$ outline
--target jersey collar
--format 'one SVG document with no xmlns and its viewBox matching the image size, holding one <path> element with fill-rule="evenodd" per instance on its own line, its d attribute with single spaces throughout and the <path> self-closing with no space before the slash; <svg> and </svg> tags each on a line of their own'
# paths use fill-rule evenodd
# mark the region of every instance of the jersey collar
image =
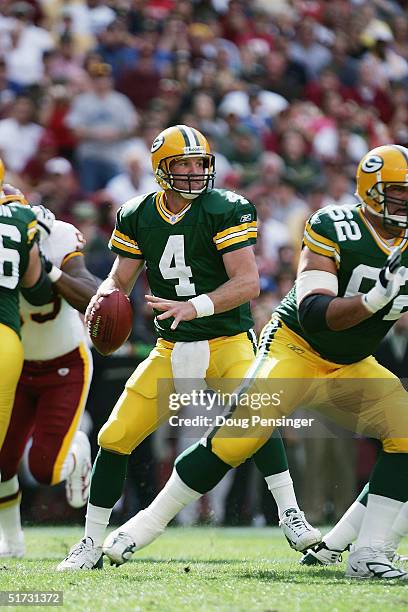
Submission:
<svg viewBox="0 0 408 612">
<path fill-rule="evenodd" d="M 157 193 L 155 201 L 157 210 L 160 216 L 169 224 L 173 225 L 182 219 L 191 207 L 191 202 L 186 204 L 186 205 L 182 210 L 177 213 L 174 213 L 167 208 L 165 202 L 165 193 L 166 192 L 162 191 Z"/>
<path fill-rule="evenodd" d="M 402 237 L 398 237 L 391 246 L 376 230 L 370 222 L 365 216 L 359 207 L 358 212 L 361 218 L 364 223 L 378 246 L 383 252 L 389 255 L 394 247 L 401 246 L 401 251 L 403 251 L 407 248 L 408 244 L 408 231 L 407 229 Z"/>
</svg>

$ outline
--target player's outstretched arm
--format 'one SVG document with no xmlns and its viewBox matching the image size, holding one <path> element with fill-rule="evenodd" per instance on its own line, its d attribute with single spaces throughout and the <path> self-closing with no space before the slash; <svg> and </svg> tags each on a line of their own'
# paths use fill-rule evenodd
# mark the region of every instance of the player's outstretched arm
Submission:
<svg viewBox="0 0 408 612">
<path fill-rule="evenodd" d="M 358 324 L 372 315 L 365 306 L 361 295 L 349 297 L 337 297 L 337 270 L 334 261 L 328 257 L 314 253 L 307 247 L 303 247 L 299 263 L 297 278 L 298 310 L 300 323 L 305 330 L 310 332 L 327 329 L 335 331 L 345 330 Z"/>
<path fill-rule="evenodd" d="M 80 312 L 84 313 L 92 297 L 96 292 L 100 283 L 97 278 L 92 275 L 86 267 L 84 259 L 81 255 L 70 259 L 61 267 L 62 273 L 58 280 L 54 283 L 54 287 L 63 298 L 74 308 Z"/>
<path fill-rule="evenodd" d="M 85 316 L 85 322 L 87 325 L 92 310 L 99 310 L 98 299 L 108 295 L 113 291 L 117 289 L 129 295 L 133 288 L 138 276 L 143 268 L 145 262 L 141 259 L 132 259 L 118 255 L 113 264 L 111 271 L 106 279 L 100 285 L 97 291 L 90 301 L 86 309 Z"/>
<path fill-rule="evenodd" d="M 20 282 L 21 291 L 26 300 L 33 305 L 38 306 L 48 303 L 53 297 L 54 293 L 52 283 L 43 265 L 42 258 L 41 260 L 38 244 L 34 243 L 29 254 L 29 260 L 27 268 Z"/>
</svg>

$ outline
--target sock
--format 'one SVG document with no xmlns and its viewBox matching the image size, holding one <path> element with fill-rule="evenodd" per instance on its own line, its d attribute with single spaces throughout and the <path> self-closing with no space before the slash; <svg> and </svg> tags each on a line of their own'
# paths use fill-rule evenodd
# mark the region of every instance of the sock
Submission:
<svg viewBox="0 0 408 612">
<path fill-rule="evenodd" d="M 341 551 L 345 550 L 357 537 L 359 533 L 366 509 L 369 485 L 367 483 L 358 497 L 337 523 L 322 539 L 330 549 Z"/>
<path fill-rule="evenodd" d="M 111 512 L 112 514 L 112 508 L 108 508 L 95 506 L 88 501 L 85 528 L 85 537 L 91 537 L 96 547 L 102 546 L 104 539 L 106 529 L 109 523 Z"/>
<path fill-rule="evenodd" d="M 0 483 L 0 526 L 5 540 L 10 541 L 16 540 L 22 536 L 21 520 L 20 513 L 20 503 L 21 497 L 17 475 L 8 480 Z"/>
<path fill-rule="evenodd" d="M 175 468 L 182 481 L 192 490 L 204 494 L 213 488 L 224 476 L 231 467 L 215 455 L 211 450 L 211 440 L 206 440 L 210 447 L 204 446 L 198 442 L 187 449 L 175 460 Z"/>
<path fill-rule="evenodd" d="M 402 507 L 395 520 L 392 526 L 391 531 L 387 540 L 386 549 L 389 550 L 396 551 L 399 545 L 401 540 L 404 536 L 408 534 L 408 503 L 404 503 Z"/>
<path fill-rule="evenodd" d="M 257 467 L 264 477 L 285 472 L 289 469 L 287 459 L 285 448 L 279 432 L 276 430 L 273 435 L 253 456 L 254 461 Z"/>
<path fill-rule="evenodd" d="M 374 468 L 369 484 L 371 493 L 405 503 L 408 501 L 408 453 L 389 453 L 381 451 Z"/>
<path fill-rule="evenodd" d="M 297 502 L 292 479 L 289 470 L 284 470 L 286 471 L 277 474 L 273 474 L 265 477 L 267 485 L 273 496 L 278 507 L 279 518 L 281 518 L 285 511 L 290 508 L 294 508 L 299 511 L 299 508 Z"/>
<path fill-rule="evenodd" d="M 356 544 L 356 549 L 364 547 L 369 547 L 378 550 L 385 550 L 387 541 L 394 522 L 403 505 L 401 501 L 375 494 L 369 493 L 367 506 L 362 523 Z"/>
<path fill-rule="evenodd" d="M 100 448 L 93 466 L 91 481 L 89 500 L 93 506 L 112 509 L 122 494 L 127 471 L 128 455 L 122 455 Z"/>
<path fill-rule="evenodd" d="M 175 469 L 174 469 L 170 478 L 162 490 L 148 507 L 140 512 L 123 525 L 125 531 L 131 535 L 137 545 L 138 549 L 144 547 L 161 534 L 171 519 L 175 517 L 178 512 L 191 502 L 199 499 L 202 494 L 193 490 L 183 482 Z"/>
<path fill-rule="evenodd" d="M 75 465 L 75 459 L 73 454 L 70 450 L 63 464 L 61 471 L 60 482 L 61 482 L 67 479 L 70 475 L 74 469 Z"/>
</svg>

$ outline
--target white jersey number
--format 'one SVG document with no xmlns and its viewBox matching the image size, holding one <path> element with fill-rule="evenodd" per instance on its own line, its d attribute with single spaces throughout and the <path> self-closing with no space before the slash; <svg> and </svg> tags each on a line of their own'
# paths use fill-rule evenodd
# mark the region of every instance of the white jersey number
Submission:
<svg viewBox="0 0 408 612">
<path fill-rule="evenodd" d="M 353 214 L 351 210 L 343 207 L 331 207 L 329 210 L 329 215 L 334 222 L 334 226 L 336 230 L 338 240 L 341 242 L 348 240 L 359 240 L 361 237 L 361 232 L 359 226 L 353 219 Z"/>
<path fill-rule="evenodd" d="M 192 296 L 196 295 L 195 284 L 190 282 L 192 275 L 191 267 L 186 265 L 184 250 L 184 235 L 171 235 L 168 239 L 163 253 L 159 263 L 159 268 L 162 275 L 165 280 L 176 279 L 179 281 L 175 286 L 177 296 Z"/>
<path fill-rule="evenodd" d="M 18 251 L 14 249 L 4 247 L 2 238 L 7 237 L 16 242 L 21 243 L 21 236 L 20 232 L 16 226 L 3 223 L 0 223 L 0 286 L 10 289 L 14 289 L 17 287 L 19 280 L 19 273 L 20 255 Z"/>
<path fill-rule="evenodd" d="M 346 290 L 344 297 L 350 297 L 359 294 L 361 286 L 363 280 L 370 280 L 375 281 L 378 279 L 379 269 L 374 267 L 363 264 L 360 264 L 354 269 Z M 398 295 L 392 302 L 392 306 L 390 310 L 383 318 L 383 320 L 395 320 L 399 318 L 404 310 L 408 308 L 408 295 Z M 404 279 L 406 283 L 408 280 L 408 268 L 404 268 Z"/>
</svg>

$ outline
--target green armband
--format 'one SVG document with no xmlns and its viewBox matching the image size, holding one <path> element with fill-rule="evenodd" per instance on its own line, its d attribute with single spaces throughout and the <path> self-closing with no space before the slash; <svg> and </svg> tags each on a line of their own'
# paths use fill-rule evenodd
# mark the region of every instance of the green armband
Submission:
<svg viewBox="0 0 408 612">
<path fill-rule="evenodd" d="M 40 306 L 52 302 L 54 298 L 54 294 L 53 285 L 46 272 L 43 268 L 40 277 L 36 284 L 31 287 L 27 288 L 21 288 L 21 292 L 26 301 L 35 306 Z"/>
</svg>

